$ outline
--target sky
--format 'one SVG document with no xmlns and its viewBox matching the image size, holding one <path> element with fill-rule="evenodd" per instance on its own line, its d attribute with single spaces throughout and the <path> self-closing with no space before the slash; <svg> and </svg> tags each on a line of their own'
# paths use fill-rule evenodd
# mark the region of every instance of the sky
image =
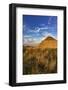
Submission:
<svg viewBox="0 0 68 90">
<path fill-rule="evenodd" d="M 31 15 L 23 15 L 22 18 L 23 23 L 22 27 L 23 25 L 23 30 L 24 44 L 28 45 L 31 44 L 35 44 L 39 43 L 49 35 L 50 36 L 52 36 L 57 39 L 57 16 L 45 16 Z"/>
</svg>

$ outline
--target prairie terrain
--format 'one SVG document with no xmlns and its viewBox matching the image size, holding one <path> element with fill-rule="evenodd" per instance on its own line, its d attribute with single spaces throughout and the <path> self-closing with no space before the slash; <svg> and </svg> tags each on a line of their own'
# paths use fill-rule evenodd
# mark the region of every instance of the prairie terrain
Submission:
<svg viewBox="0 0 68 90">
<path fill-rule="evenodd" d="M 35 46 L 23 46 L 23 73 L 24 75 L 37 74 L 44 74 L 53 73 L 57 73 L 57 40 L 51 37 L 47 37 L 47 38 L 43 40 L 40 44 L 34 47 Z"/>
</svg>

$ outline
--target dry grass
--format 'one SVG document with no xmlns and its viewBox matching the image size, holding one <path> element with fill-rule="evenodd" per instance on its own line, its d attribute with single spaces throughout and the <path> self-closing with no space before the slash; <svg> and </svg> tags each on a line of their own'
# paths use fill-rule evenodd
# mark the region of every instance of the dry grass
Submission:
<svg viewBox="0 0 68 90">
<path fill-rule="evenodd" d="M 42 48 L 44 49 L 40 48 L 37 48 L 24 46 L 23 54 L 24 52 L 23 57 L 23 73 L 24 75 L 33 74 L 42 74 L 53 73 L 57 73 L 57 49 L 55 48 Z"/>
</svg>

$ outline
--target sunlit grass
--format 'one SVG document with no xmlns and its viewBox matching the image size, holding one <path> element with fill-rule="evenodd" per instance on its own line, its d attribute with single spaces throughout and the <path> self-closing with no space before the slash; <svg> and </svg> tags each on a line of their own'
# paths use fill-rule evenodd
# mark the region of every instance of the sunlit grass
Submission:
<svg viewBox="0 0 68 90">
<path fill-rule="evenodd" d="M 31 47 L 25 47 L 27 46 L 23 47 L 24 48 L 23 51 L 23 73 L 24 75 L 35 74 L 42 74 L 53 73 L 57 73 L 57 49 L 52 48 L 54 49 L 48 48 L 44 49 L 38 48 L 39 49 Z"/>
</svg>

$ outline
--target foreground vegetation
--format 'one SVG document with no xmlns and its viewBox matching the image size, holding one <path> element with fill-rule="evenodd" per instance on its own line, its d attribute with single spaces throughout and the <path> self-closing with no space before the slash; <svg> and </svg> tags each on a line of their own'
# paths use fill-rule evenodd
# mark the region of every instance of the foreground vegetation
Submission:
<svg viewBox="0 0 68 90">
<path fill-rule="evenodd" d="M 37 48 L 24 46 L 23 49 L 23 73 L 24 75 L 35 74 L 44 74 L 53 73 L 57 73 L 57 49 L 51 48 L 53 49 L 49 48 L 46 49 L 45 47 L 45 49 L 39 48 Z"/>
</svg>

